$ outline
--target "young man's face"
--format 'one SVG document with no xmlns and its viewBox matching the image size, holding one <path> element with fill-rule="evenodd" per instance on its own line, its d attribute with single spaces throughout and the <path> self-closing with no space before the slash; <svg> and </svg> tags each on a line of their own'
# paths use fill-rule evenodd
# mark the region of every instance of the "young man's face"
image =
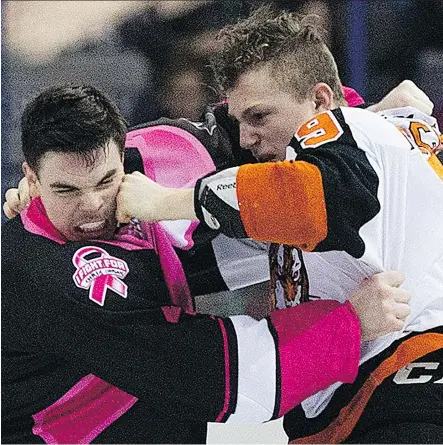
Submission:
<svg viewBox="0 0 443 445">
<path fill-rule="evenodd" d="M 37 177 L 35 184 L 40 195 L 48 216 L 53 225 L 69 240 L 108 239 L 112 237 L 116 228 L 115 212 L 116 208 L 116 198 L 124 171 L 122 157 L 117 145 L 111 140 L 105 150 L 99 149 L 94 152 L 95 160 L 92 166 L 87 164 L 83 156 L 73 153 L 46 152 L 41 159 Z"/>
<path fill-rule="evenodd" d="M 268 67 L 264 66 L 246 73 L 242 75 L 234 88 L 228 94 L 229 113 L 239 120 L 240 128 L 240 143 L 242 148 L 251 150 L 254 157 L 263 162 L 285 160 L 286 148 L 298 127 L 318 113 L 314 100 L 307 99 L 302 101 L 296 99 L 289 93 L 281 90 L 271 75 Z"/>
</svg>

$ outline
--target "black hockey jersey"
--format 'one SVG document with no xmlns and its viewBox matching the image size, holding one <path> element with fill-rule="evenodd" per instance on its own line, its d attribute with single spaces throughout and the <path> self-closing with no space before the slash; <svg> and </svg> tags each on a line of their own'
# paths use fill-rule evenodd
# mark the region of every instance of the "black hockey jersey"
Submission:
<svg viewBox="0 0 443 445">
<path fill-rule="evenodd" d="M 2 443 L 9 443 L 117 443 L 204 443 L 206 436 L 206 422 L 263 422 L 282 415 L 305 398 L 335 381 L 352 381 L 356 375 L 359 356 L 360 335 L 358 319 L 349 303 L 327 302 L 279 311 L 260 321 L 244 316 L 225 318 L 197 314 L 192 311 L 192 301 L 182 268 L 166 233 L 160 225 L 137 226 L 135 222 L 119 231 L 113 241 L 65 242 L 47 217 L 41 201 L 37 197 L 21 215 L 4 224 L 2 235 Z"/>
<path fill-rule="evenodd" d="M 149 245 L 150 241 L 129 243 L 130 235 L 124 234 L 113 242 L 63 242 L 58 239 L 38 200 L 34 200 L 27 211 L 4 226 L 2 233 L 3 272 L 2 277 L 2 443 L 31 443 L 43 440 L 49 443 L 116 443 L 205 442 L 206 421 L 265 421 L 280 415 L 309 395 L 337 380 L 352 381 L 356 373 L 359 354 L 359 324 L 351 306 L 332 302 L 280 311 L 259 322 L 247 316 L 238 316 L 225 319 L 199 314 L 171 305 L 171 298 L 158 255 Z M 335 363 L 331 369 L 329 359 L 332 355 Z"/>
<path fill-rule="evenodd" d="M 259 322 L 245 316 L 223 318 L 194 314 L 191 295 L 246 286 L 269 279 L 266 247 L 254 242 L 231 240 L 205 227 L 187 222 L 172 226 L 167 223 L 137 227 L 134 223 L 122 229 L 113 242 L 64 243 L 48 221 L 40 201 L 35 199 L 27 211 L 4 226 L 2 233 L 2 302 L 2 443 L 87 443 L 95 441 L 102 443 L 198 443 L 206 441 L 206 421 L 231 422 L 262 422 L 282 415 L 307 396 L 335 381 L 352 381 L 355 375 L 359 352 L 359 326 L 351 306 L 330 302 L 281 311 Z M 163 119 L 133 129 L 128 133 L 125 172 L 142 171 L 160 183 L 171 186 L 192 186 L 199 177 L 215 170 L 254 161 L 247 152 L 241 152 L 225 108 L 209 109 L 201 123 Z M 227 246 L 236 254 L 235 271 L 226 257 Z M 335 366 L 330 366 L 331 355 Z"/>
</svg>

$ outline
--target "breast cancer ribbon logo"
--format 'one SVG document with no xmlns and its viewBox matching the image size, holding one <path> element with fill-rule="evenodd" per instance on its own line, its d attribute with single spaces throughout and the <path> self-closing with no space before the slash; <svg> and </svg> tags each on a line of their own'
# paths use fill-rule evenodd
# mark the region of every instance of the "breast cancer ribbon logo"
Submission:
<svg viewBox="0 0 443 445">
<path fill-rule="evenodd" d="M 103 249 L 93 246 L 89 246 L 78 249 L 75 253 L 72 260 L 74 265 L 77 269 L 73 276 L 74 283 L 78 288 L 89 289 L 89 299 L 103 307 L 105 301 L 107 290 L 111 289 L 123 298 L 127 298 L 127 285 L 121 279 L 125 277 L 129 271 L 127 263 L 120 259 L 111 256 Z M 100 256 L 90 259 L 85 258 L 91 254 L 100 254 Z"/>
</svg>

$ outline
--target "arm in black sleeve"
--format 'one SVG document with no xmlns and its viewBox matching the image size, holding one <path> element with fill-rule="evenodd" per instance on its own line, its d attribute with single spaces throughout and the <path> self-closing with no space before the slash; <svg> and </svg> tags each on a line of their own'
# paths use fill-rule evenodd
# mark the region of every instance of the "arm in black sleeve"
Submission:
<svg viewBox="0 0 443 445">
<path fill-rule="evenodd" d="M 378 198 L 379 179 L 363 147 L 359 147 L 341 109 L 321 114 L 302 126 L 291 142 L 298 157 L 293 161 L 245 165 L 209 175 L 196 183 L 195 210 L 198 218 L 212 228 L 217 229 L 229 236 L 240 238 L 249 237 L 261 241 L 290 244 L 306 250 L 345 250 L 351 255 L 358 258 L 364 254 L 365 246 L 359 232 L 361 227 L 377 215 L 381 207 Z"/>
<path fill-rule="evenodd" d="M 332 301 L 308 303 L 295 308 L 279 311 L 260 321 L 244 316 L 225 318 L 187 313 L 176 307 L 145 304 L 129 290 L 126 300 L 109 290 L 103 307 L 88 299 L 86 291 L 74 287 L 71 270 L 64 271 L 65 265 L 52 264 L 50 268 L 40 267 L 38 279 L 25 265 L 11 264 L 3 270 L 3 338 L 12 339 L 3 346 L 25 350 L 36 349 L 69 362 L 73 369 L 86 370 L 165 413 L 203 421 L 239 421 L 262 422 L 282 415 L 305 398 L 335 381 L 354 381 L 359 359 L 360 331 L 358 320 L 350 304 L 341 305 Z M 150 288 L 148 284 L 145 291 L 149 299 Z M 331 368 L 331 356 L 335 363 Z"/>
</svg>

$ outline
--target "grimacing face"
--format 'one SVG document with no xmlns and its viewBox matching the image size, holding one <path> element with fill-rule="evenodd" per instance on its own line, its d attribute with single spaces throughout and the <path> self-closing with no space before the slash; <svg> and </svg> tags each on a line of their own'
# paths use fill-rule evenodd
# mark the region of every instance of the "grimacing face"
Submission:
<svg viewBox="0 0 443 445">
<path fill-rule="evenodd" d="M 242 148 L 250 150 L 256 159 L 262 162 L 284 160 L 286 155 L 286 148 L 298 128 L 304 123 L 316 115 L 319 111 L 313 98 L 308 98 L 302 101 L 296 99 L 289 93 L 282 90 L 272 77 L 269 67 L 265 65 L 242 74 L 233 89 L 228 93 L 229 113 L 239 121 L 240 127 L 240 144 Z"/>
<path fill-rule="evenodd" d="M 95 163 L 91 166 L 87 166 L 83 157 L 75 153 L 46 152 L 41 159 L 37 176 L 28 166 L 24 166 L 25 172 L 31 187 L 35 187 L 37 192 L 41 197 L 49 219 L 58 231 L 69 240 L 76 241 L 91 239 L 108 239 L 112 237 L 116 228 L 116 198 L 124 172 L 122 156 L 115 142 L 111 140 L 105 149 L 97 149 L 95 153 Z"/>
</svg>

